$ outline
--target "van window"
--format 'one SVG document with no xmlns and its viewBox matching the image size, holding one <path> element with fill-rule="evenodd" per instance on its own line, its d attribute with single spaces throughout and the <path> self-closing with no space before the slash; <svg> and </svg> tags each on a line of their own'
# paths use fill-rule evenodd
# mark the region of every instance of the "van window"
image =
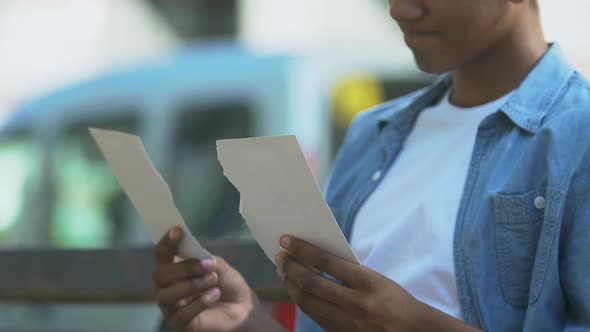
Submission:
<svg viewBox="0 0 590 332">
<path fill-rule="evenodd" d="M 174 149 L 172 167 L 169 171 L 170 184 L 177 206 L 191 229 L 199 238 L 242 237 L 251 238 L 251 234 L 238 212 L 239 194 L 230 182 L 224 177 L 222 168 L 217 159 L 216 141 L 222 139 L 241 138 L 251 136 L 253 132 L 251 114 L 248 104 L 239 102 L 217 105 L 206 105 L 192 104 L 182 108 L 177 121 L 177 128 L 175 132 Z"/>
<path fill-rule="evenodd" d="M 33 139 L 27 136 L 11 137 L 0 142 L 0 165 L 2 165 L 2 172 L 0 172 L 0 217 L 0 247 L 7 247 L 16 244 L 19 238 L 19 234 L 17 234 L 17 226 L 21 223 L 30 218 L 30 214 L 39 207 L 33 201 L 35 192 L 38 188 L 39 182 L 39 174 L 41 162 Z"/>
<path fill-rule="evenodd" d="M 110 167 L 106 162 L 96 144 L 88 132 L 89 126 L 115 130 L 136 134 L 137 130 L 137 120 L 131 116 L 120 117 L 77 123 L 75 127 L 67 128 L 56 142 L 53 153 L 52 202 L 50 232 L 50 237 L 52 244 L 58 247 L 79 248 L 101 248 L 124 242 L 126 235 L 126 222 L 130 206 Z"/>
</svg>

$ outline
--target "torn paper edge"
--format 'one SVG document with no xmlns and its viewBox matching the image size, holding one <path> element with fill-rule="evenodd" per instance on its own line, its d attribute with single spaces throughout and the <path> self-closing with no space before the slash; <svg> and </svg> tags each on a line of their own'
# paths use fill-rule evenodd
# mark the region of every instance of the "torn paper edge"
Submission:
<svg viewBox="0 0 590 332">
<path fill-rule="evenodd" d="M 245 211 L 244 201 L 242 193 L 239 187 L 232 181 L 232 177 L 227 173 L 226 168 L 223 163 L 219 158 L 219 150 L 221 141 L 232 141 L 269 138 L 278 137 L 293 137 L 296 141 L 300 153 L 302 154 L 309 172 L 317 189 L 320 193 L 324 200 L 324 203 L 327 207 L 333 220 L 337 225 L 341 236 L 345 239 L 355 260 L 350 263 L 361 264 L 356 254 L 348 242 L 336 220 L 334 215 L 331 209 L 325 200 L 325 199 L 318 182 L 314 175 L 308 160 L 303 151 L 299 140 L 296 135 L 288 135 L 284 136 L 266 136 L 247 138 L 216 140 L 216 150 L 219 162 L 222 168 L 223 174 L 236 189 L 240 195 L 239 206 L 239 213 L 246 222 L 249 228 L 253 227 L 247 222 L 247 218 L 244 213 Z M 276 264 L 273 259 L 269 257 L 272 262 Z M 339 257 L 345 260 L 349 261 L 347 258 Z"/>
<path fill-rule="evenodd" d="M 169 185 L 164 179 L 154 165 L 146 150 L 142 140 L 138 136 L 131 134 L 122 132 L 91 127 L 88 127 L 89 132 L 102 154 L 104 159 L 111 169 L 116 178 L 118 183 L 135 209 L 139 212 L 137 208 L 133 203 L 126 189 L 121 184 L 119 176 L 111 165 L 97 137 L 103 134 L 107 135 L 114 134 L 120 135 L 134 141 L 139 145 L 144 156 L 151 170 L 151 175 L 155 177 L 165 191 L 165 196 L 167 199 L 167 204 L 171 204 L 183 224 L 177 225 L 183 229 L 184 236 L 179 247 L 179 253 L 181 257 L 187 259 L 192 258 L 201 260 L 214 258 L 214 256 L 205 249 L 190 231 L 176 205 Z M 183 249 L 191 245 L 182 245 L 186 241 L 192 241 L 194 249 L 199 252 L 189 252 Z M 143 222 L 146 229 L 149 233 L 149 227 Z M 154 243 L 160 239 L 155 239 L 151 236 Z"/>
</svg>

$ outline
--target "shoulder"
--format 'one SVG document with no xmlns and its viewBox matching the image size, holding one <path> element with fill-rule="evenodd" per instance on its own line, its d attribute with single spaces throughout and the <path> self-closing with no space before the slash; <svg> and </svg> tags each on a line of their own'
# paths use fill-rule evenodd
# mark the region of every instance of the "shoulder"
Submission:
<svg viewBox="0 0 590 332">
<path fill-rule="evenodd" d="M 357 175 L 362 173 L 354 171 L 362 167 L 366 167 L 378 161 L 381 155 L 380 132 L 380 124 L 384 119 L 391 118 L 395 118 L 395 114 L 405 109 L 423 93 L 423 89 L 418 91 L 384 103 L 376 106 L 359 114 L 355 119 L 349 128 L 342 144 L 339 149 L 335 159 L 332 165 L 332 170 L 330 178 L 328 181 L 326 197 L 329 203 L 343 200 L 341 196 L 350 189 Z M 339 181 L 332 181 L 336 178 Z"/>
<path fill-rule="evenodd" d="M 371 148 L 376 146 L 380 139 L 380 135 L 382 122 L 388 119 L 395 121 L 396 115 L 405 109 L 423 94 L 424 89 L 422 89 L 404 96 L 397 98 L 376 106 L 358 114 L 348 129 L 344 139 L 338 151 L 334 166 L 338 166 L 344 160 L 350 161 L 348 157 L 356 159 L 371 152 Z"/>
<path fill-rule="evenodd" d="M 576 105 L 584 107 L 587 109 L 590 107 L 590 81 L 580 73 L 576 71 L 569 79 L 564 90 L 564 93 L 560 101 L 564 101 L 570 100 L 576 103 Z"/>
<path fill-rule="evenodd" d="M 429 86 L 411 93 L 386 102 L 378 105 L 363 112 L 359 113 L 349 128 L 345 139 L 344 144 L 353 143 L 359 140 L 359 139 L 368 138 L 377 133 L 381 121 L 385 119 L 394 119 L 397 113 L 407 108 L 429 89 Z"/>
<path fill-rule="evenodd" d="M 550 111 L 544 120 L 543 131 L 546 135 L 550 135 L 553 140 L 545 140 L 548 142 L 552 141 L 557 143 L 555 149 L 559 152 L 554 162 L 572 167 L 573 174 L 571 178 L 571 192 L 576 194 L 576 200 L 584 198 L 587 202 L 590 191 L 590 81 L 576 71 L 570 78 L 561 93 L 556 99 Z"/>
<path fill-rule="evenodd" d="M 557 94 L 553 103 L 542 122 L 541 132 L 545 136 L 551 136 L 554 142 L 558 143 L 562 148 L 566 145 L 573 145 L 569 148 L 575 149 L 577 157 L 582 157 L 584 152 L 590 150 L 590 82 L 583 76 L 579 73 L 575 72 L 566 83 L 559 94 Z"/>
<path fill-rule="evenodd" d="M 557 97 L 544 122 L 548 125 L 556 125 L 580 127 L 579 129 L 585 133 L 587 132 L 588 125 L 590 125 L 590 81 L 578 72 L 575 72 L 566 83 L 562 91 Z"/>
</svg>

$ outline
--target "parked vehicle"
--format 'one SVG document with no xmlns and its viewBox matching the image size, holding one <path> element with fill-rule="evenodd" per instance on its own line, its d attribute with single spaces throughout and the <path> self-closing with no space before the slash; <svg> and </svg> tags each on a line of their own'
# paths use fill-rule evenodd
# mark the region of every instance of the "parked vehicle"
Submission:
<svg viewBox="0 0 590 332">
<path fill-rule="evenodd" d="M 65 248 L 99 248 L 149 244 L 149 237 L 89 134 L 87 128 L 94 127 L 118 130 L 140 135 L 153 162 L 170 186 L 177 205 L 193 233 L 200 239 L 217 239 L 227 241 L 254 241 L 238 212 L 239 194 L 224 176 L 217 160 L 215 143 L 217 139 L 287 134 L 296 134 L 307 156 L 319 174 L 321 166 L 320 155 L 327 155 L 329 130 L 320 109 L 324 104 L 314 85 L 319 83 L 305 68 L 303 61 L 293 56 L 258 56 L 238 47 L 225 45 L 216 45 L 185 50 L 159 62 L 105 75 L 55 92 L 27 103 L 14 113 L 0 130 L 0 161 L 4 165 L 1 173 L 0 247 L 47 246 Z M 48 315 L 37 315 L 53 326 L 67 326 Z"/>
</svg>

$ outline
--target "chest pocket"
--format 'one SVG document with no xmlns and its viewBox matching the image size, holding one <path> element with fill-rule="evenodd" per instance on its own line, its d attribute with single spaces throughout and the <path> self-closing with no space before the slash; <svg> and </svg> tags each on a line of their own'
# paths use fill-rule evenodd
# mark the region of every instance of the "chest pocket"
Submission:
<svg viewBox="0 0 590 332">
<path fill-rule="evenodd" d="M 523 307 L 536 300 L 541 290 L 557 224 L 562 203 L 563 192 L 555 190 L 540 189 L 523 194 L 498 194 L 493 197 L 498 266 L 502 291 L 507 302 L 513 305 Z"/>
</svg>

